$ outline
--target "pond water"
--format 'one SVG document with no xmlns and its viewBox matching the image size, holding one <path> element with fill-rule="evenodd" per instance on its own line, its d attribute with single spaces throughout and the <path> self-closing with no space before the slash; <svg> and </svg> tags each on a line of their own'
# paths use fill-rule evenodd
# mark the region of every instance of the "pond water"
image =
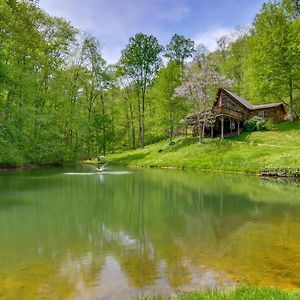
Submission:
<svg viewBox="0 0 300 300">
<path fill-rule="evenodd" d="M 300 189 L 297 182 L 283 184 L 276 180 L 266 180 L 252 176 L 202 173 L 182 171 L 130 169 L 98 175 L 92 166 L 80 166 L 69 168 L 41 169 L 0 173 L 0 299 L 128 299 L 143 295 L 152 295 L 156 292 L 171 294 L 177 291 L 189 291 L 205 287 L 231 287 L 240 283 L 246 283 L 292 289 L 300 289 Z"/>
</svg>

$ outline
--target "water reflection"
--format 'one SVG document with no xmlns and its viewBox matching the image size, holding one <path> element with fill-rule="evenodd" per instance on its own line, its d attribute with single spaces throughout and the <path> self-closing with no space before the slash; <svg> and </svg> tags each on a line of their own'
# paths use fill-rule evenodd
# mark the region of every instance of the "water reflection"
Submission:
<svg viewBox="0 0 300 300">
<path fill-rule="evenodd" d="M 93 170 L 83 169 L 68 170 L 54 169 L 27 171 L 0 175 L 0 266 L 0 299 L 108 299 L 127 298 L 142 294 L 152 294 L 155 289 L 169 294 L 176 290 L 189 290 L 205 286 L 226 286 L 241 282 L 265 285 L 273 285 L 288 289 L 299 288 L 300 254 L 300 191 L 297 185 L 283 184 L 248 176 L 153 170 L 134 170 L 123 176 L 105 176 L 104 180 L 99 180 L 98 176 L 67 176 L 62 173 L 88 173 Z"/>
</svg>

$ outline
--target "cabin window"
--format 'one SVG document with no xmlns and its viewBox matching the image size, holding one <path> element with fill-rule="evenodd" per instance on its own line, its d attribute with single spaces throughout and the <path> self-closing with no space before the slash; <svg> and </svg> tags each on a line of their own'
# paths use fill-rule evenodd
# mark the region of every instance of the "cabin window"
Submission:
<svg viewBox="0 0 300 300">
<path fill-rule="evenodd" d="M 234 107 L 235 109 L 236 105 L 233 101 L 229 100 L 228 99 L 228 104 L 227 104 L 229 108 L 233 109 Z"/>
<path fill-rule="evenodd" d="M 260 111 L 259 113 L 259 117 L 265 118 L 265 111 Z"/>
</svg>

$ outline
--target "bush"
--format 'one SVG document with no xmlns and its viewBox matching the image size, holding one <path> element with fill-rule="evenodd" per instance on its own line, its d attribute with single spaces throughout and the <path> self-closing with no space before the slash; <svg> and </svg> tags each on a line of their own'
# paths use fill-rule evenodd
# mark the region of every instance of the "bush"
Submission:
<svg viewBox="0 0 300 300">
<path fill-rule="evenodd" d="M 268 120 L 265 122 L 265 126 L 266 130 L 271 131 L 277 131 L 278 129 L 277 122 L 273 120 Z"/>
<path fill-rule="evenodd" d="M 266 130 L 266 123 L 265 119 L 262 118 L 257 116 L 255 116 L 250 119 L 245 121 L 244 124 L 245 131 L 250 132 L 257 131 L 261 131 Z"/>
</svg>

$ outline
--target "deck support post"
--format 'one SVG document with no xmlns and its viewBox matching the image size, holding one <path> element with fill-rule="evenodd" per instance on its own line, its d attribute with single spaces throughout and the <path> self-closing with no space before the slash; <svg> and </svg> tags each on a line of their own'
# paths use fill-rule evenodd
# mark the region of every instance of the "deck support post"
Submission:
<svg viewBox="0 0 300 300">
<path fill-rule="evenodd" d="M 224 118 L 222 115 L 221 120 L 221 140 L 225 139 L 224 138 Z"/>
<path fill-rule="evenodd" d="M 215 126 L 211 125 L 211 138 L 213 138 L 213 131 L 214 127 Z"/>
<path fill-rule="evenodd" d="M 237 121 L 238 131 L 238 135 L 240 135 L 240 121 Z"/>
</svg>

